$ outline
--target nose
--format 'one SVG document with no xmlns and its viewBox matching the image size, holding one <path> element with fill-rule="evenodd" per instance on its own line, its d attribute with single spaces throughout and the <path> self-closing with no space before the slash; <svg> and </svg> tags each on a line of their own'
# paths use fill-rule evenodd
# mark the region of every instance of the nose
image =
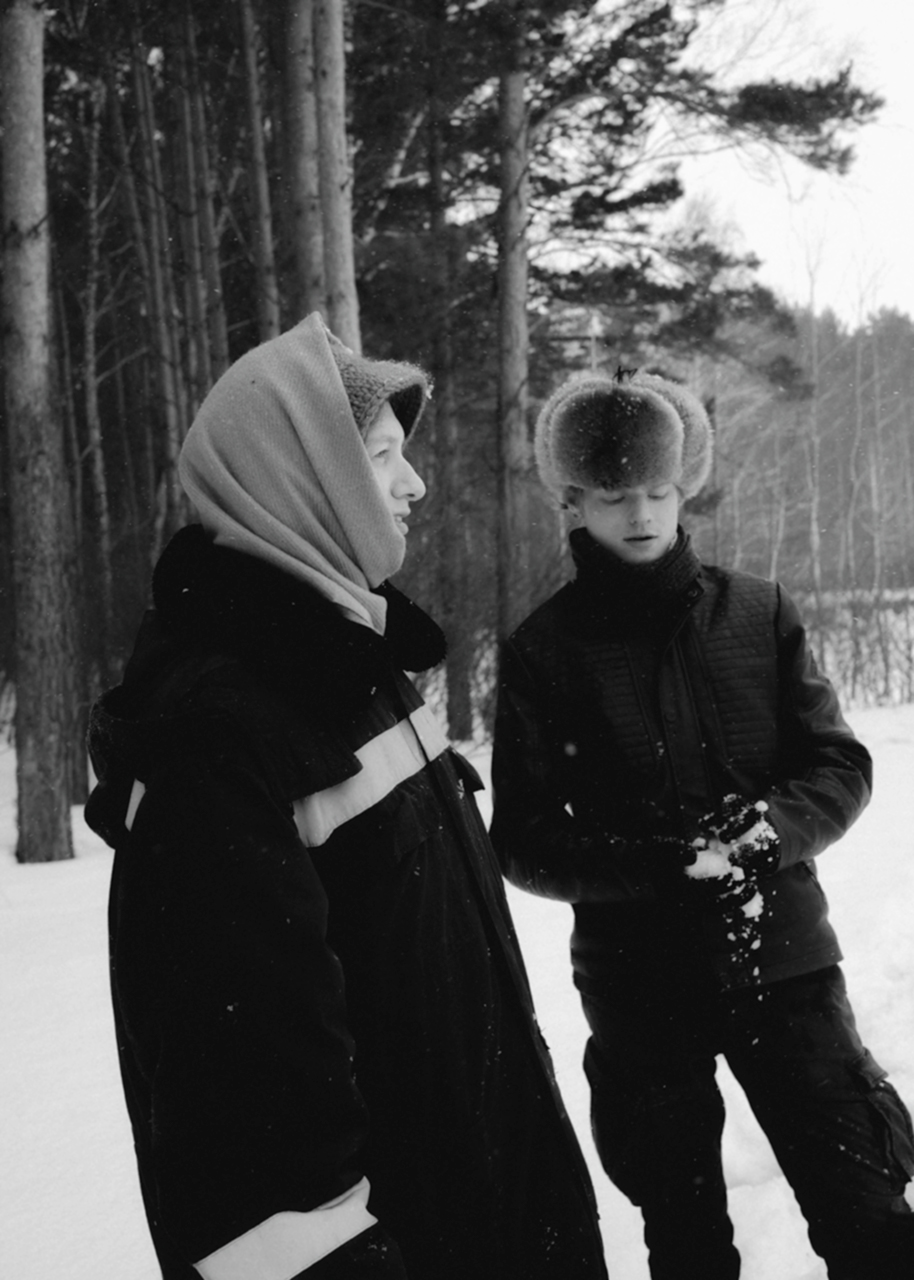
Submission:
<svg viewBox="0 0 914 1280">
<path fill-rule="evenodd" d="M 410 501 L 417 501 L 424 497 L 426 490 L 426 485 L 408 460 L 403 457 L 402 462 L 402 469 L 397 483 L 399 495 L 406 498 Z"/>
<path fill-rule="evenodd" d="M 636 495 L 632 500 L 629 515 L 629 524 L 636 525 L 646 522 L 650 515 L 650 505 L 645 495 Z"/>
</svg>

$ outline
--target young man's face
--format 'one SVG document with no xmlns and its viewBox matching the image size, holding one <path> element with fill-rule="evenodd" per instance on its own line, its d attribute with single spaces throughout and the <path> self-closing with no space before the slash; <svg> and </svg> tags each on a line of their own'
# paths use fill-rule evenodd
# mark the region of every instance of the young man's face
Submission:
<svg viewBox="0 0 914 1280">
<path fill-rule="evenodd" d="M 673 544 L 676 538 L 679 510 L 679 492 L 672 482 L 614 490 L 595 488 L 581 489 L 573 502 L 581 523 L 596 541 L 628 564 L 647 564 L 659 559 Z"/>
<path fill-rule="evenodd" d="M 398 531 L 405 536 L 408 531 L 407 519 L 411 503 L 422 498 L 426 491 L 425 485 L 403 453 L 405 438 L 404 430 L 389 403 L 385 403 L 363 439 L 373 471 L 386 506 L 393 517 Z"/>
</svg>

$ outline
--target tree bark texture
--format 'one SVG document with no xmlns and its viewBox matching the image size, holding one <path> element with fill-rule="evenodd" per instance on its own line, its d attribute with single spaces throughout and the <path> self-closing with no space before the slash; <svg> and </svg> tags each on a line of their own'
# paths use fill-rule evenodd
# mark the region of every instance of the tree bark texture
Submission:
<svg viewBox="0 0 914 1280">
<path fill-rule="evenodd" d="M 448 642 L 446 665 L 446 711 L 449 736 L 456 741 L 469 741 L 473 735 L 472 675 L 475 650 L 471 611 L 468 607 L 469 576 L 467 571 L 466 516 L 462 503 L 461 444 L 455 382 L 451 313 L 452 297 L 449 246 L 446 223 L 447 195 L 445 187 L 444 140 L 448 116 L 440 95 L 442 69 L 442 33 L 447 20 L 444 0 L 437 5 L 429 29 L 429 181 L 433 294 L 432 373 L 434 382 L 433 425 L 435 436 L 435 498 L 441 513 L 437 534 L 439 617 Z"/>
<path fill-rule="evenodd" d="M 148 250 L 146 255 L 149 271 L 151 315 L 154 347 L 157 352 L 165 430 L 164 466 L 160 482 L 160 495 L 153 551 L 154 556 L 172 531 L 180 524 L 183 505 L 177 477 L 177 461 L 180 445 L 187 428 L 176 326 L 169 321 L 177 314 L 171 270 L 170 239 L 164 189 L 159 158 L 154 107 L 145 47 L 137 34 L 133 45 L 133 69 L 141 143 L 143 209 Z"/>
<path fill-rule="evenodd" d="M 99 152 L 104 89 L 100 80 L 95 83 L 90 98 L 87 127 L 88 159 L 86 210 L 87 230 L 87 259 L 84 309 L 85 325 L 83 366 L 84 404 L 92 494 L 95 512 L 101 606 L 98 624 L 102 628 L 101 642 L 98 647 L 107 668 L 113 631 L 113 572 L 111 518 L 98 398 L 99 376 L 97 349 L 98 292 L 102 267 L 99 186 Z M 102 681 L 106 686 L 111 674 L 106 668 L 102 673 Z"/>
<path fill-rule="evenodd" d="M 528 172 L 526 82 L 526 34 L 521 0 L 511 0 L 505 6 L 503 65 L 499 86 L 499 120 L 501 159 L 501 199 L 499 215 L 499 385 L 498 408 L 499 445 L 498 574 L 498 634 L 502 638 L 509 634 L 525 615 L 529 569 L 529 495 L 531 455 L 527 424 L 528 357 L 527 302 L 527 268 Z"/>
<path fill-rule="evenodd" d="M 361 344 L 352 229 L 352 172 L 349 160 L 346 118 L 344 27 L 344 0 L 315 0 L 315 78 L 318 113 L 320 176 L 325 275 L 329 328 L 353 350 L 359 353 Z"/>
<path fill-rule="evenodd" d="M 274 255 L 270 192 L 264 136 L 264 125 L 259 76 L 258 35 L 251 0 L 239 0 L 242 22 L 248 115 L 250 134 L 250 187 L 252 203 L 252 234 L 257 287 L 258 335 L 261 342 L 270 340 L 280 334 L 280 314 Z"/>
<path fill-rule="evenodd" d="M 68 776 L 70 709 L 67 699 L 68 623 L 65 613 L 64 553 L 66 490 L 61 432 L 52 417 L 50 386 L 50 299 L 43 87 L 44 15 L 36 0 L 7 0 L 0 10 L 0 116 L 4 181 L 2 197 L 2 323 L 6 413 L 9 434 L 12 549 L 15 614 L 18 860 L 28 862 L 60 860 L 73 857 Z"/>
<path fill-rule="evenodd" d="M 195 21 L 190 5 L 185 9 L 184 24 L 194 157 L 194 170 L 196 181 L 195 205 L 199 226 L 204 277 L 205 311 L 209 338 L 211 379 L 214 383 L 229 367 L 228 327 L 225 310 L 218 237 L 213 200 L 214 181 L 208 142 L 204 94 L 199 67 Z"/>
<path fill-rule="evenodd" d="M 327 319 L 324 277 L 324 250 L 320 195 L 319 141 L 315 87 L 314 0 L 288 0 L 286 20 L 286 50 L 284 70 L 285 124 L 286 153 L 285 163 L 288 198 L 289 235 L 292 243 L 295 272 L 292 307 L 296 320 L 317 310 Z"/>
<path fill-rule="evenodd" d="M 203 241 L 198 197 L 197 154 L 195 143 L 193 100 L 190 88 L 189 53 L 185 40 L 185 23 L 192 16 L 186 11 L 174 25 L 173 43 L 176 72 L 175 98 L 180 160 L 178 171 L 180 219 L 183 251 L 186 267 L 184 275 L 184 291 L 186 315 L 188 375 L 191 393 L 191 419 L 213 382 L 207 326 L 206 279 L 203 264 Z"/>
</svg>

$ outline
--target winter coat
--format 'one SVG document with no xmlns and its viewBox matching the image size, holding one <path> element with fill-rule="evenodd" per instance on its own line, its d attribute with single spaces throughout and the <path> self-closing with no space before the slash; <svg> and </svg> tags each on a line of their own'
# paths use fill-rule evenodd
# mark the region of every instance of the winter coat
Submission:
<svg viewBox="0 0 914 1280">
<path fill-rule="evenodd" d="M 494 815 L 491 833 L 507 876 L 521 887 L 575 904 L 573 956 L 579 986 L 599 988 L 607 982 L 703 956 L 723 988 L 768 982 L 832 965 L 841 955 L 815 868 L 815 857 L 847 830 L 869 800 L 871 760 L 842 717 L 833 688 L 817 669 L 795 606 L 778 584 L 700 564 L 685 536 L 657 566 L 625 566 L 581 530 L 571 534 L 578 575 L 529 617 L 505 643 L 501 663 L 493 769 Z M 686 879 L 682 852 L 732 794 L 749 801 L 764 800 L 780 843 L 777 865 L 756 882 L 762 911 L 748 923 L 722 896 L 713 882 Z"/>
<path fill-rule="evenodd" d="M 537 1028 L 497 866 L 471 793 L 480 785 L 472 768 L 447 743 L 403 668 L 418 670 L 440 659 L 440 632 L 418 608 L 389 588 L 386 636 L 348 619 L 312 588 L 257 559 L 212 544 L 197 526 L 174 538 L 154 575 L 154 599 L 122 685 L 105 695 L 93 712 L 90 745 L 99 783 L 86 806 L 87 821 L 116 849 L 110 901 L 111 976 L 120 1060 L 148 1217 L 166 1280 L 202 1275 L 273 1279 L 257 1253 L 263 1234 L 288 1244 L 287 1276 L 452 1278 L 605 1277 L 592 1190 Z"/>
</svg>

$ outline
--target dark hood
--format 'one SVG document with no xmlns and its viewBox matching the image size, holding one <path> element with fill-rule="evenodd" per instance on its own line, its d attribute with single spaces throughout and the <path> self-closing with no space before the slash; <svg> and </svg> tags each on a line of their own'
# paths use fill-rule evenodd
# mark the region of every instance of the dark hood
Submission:
<svg viewBox="0 0 914 1280">
<path fill-rule="evenodd" d="M 239 735 L 271 744 L 275 756 L 285 762 L 286 785 L 291 796 L 302 773 L 326 786 L 356 772 L 354 757 L 334 731 L 355 720 L 393 670 L 423 671 L 443 660 L 446 649 L 443 633 L 420 608 L 388 583 L 378 590 L 387 600 L 388 625 L 384 636 L 352 620 L 307 584 L 252 556 L 215 545 L 197 524 L 176 533 L 153 573 L 153 607 L 145 616 L 121 684 L 104 694 L 91 710 L 88 746 L 99 784 L 86 805 L 86 821 L 111 844 L 123 834 L 122 821 L 134 778 L 146 782 L 163 763 L 199 758 L 217 742 L 227 750 Z"/>
</svg>

